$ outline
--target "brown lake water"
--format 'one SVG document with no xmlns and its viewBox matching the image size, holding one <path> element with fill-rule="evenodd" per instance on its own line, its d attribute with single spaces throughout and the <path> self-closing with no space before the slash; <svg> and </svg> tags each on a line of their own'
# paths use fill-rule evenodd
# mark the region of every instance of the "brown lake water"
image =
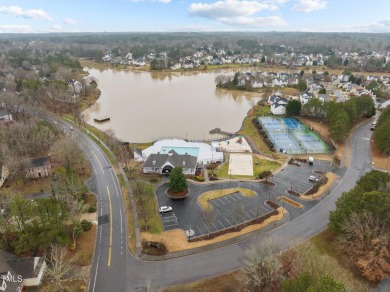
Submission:
<svg viewBox="0 0 390 292">
<path fill-rule="evenodd" d="M 124 141 L 135 142 L 147 142 L 164 137 L 179 137 L 191 139 L 203 139 L 216 138 L 217 136 L 208 134 L 210 130 L 217 127 L 230 132 L 235 132 L 240 129 L 242 122 L 251 106 L 252 100 L 259 100 L 261 95 L 257 93 L 250 93 L 239 91 L 229 91 L 216 88 L 214 80 L 218 74 L 234 74 L 232 70 L 221 72 L 177 72 L 172 73 L 156 72 L 139 72 L 108 69 L 102 70 L 86 68 L 90 75 L 98 79 L 98 87 L 101 91 L 101 95 L 97 102 L 84 112 L 86 122 L 102 130 L 111 129 L 115 131 L 116 136 Z M 105 123 L 97 123 L 92 119 L 102 116 L 109 116 L 111 120 Z"/>
</svg>

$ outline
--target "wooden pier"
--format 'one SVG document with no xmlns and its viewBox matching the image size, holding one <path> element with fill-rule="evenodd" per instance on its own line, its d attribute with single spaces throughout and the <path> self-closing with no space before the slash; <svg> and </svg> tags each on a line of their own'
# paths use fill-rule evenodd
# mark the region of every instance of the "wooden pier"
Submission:
<svg viewBox="0 0 390 292">
<path fill-rule="evenodd" d="M 227 136 L 233 136 L 236 134 L 234 133 L 233 133 L 221 130 L 220 128 L 215 128 L 209 131 L 210 134 L 219 134 Z"/>
<path fill-rule="evenodd" d="M 94 118 L 94 121 L 100 123 L 105 122 L 110 120 L 110 117 L 106 116 L 101 116 L 103 117 L 98 117 Z"/>
</svg>

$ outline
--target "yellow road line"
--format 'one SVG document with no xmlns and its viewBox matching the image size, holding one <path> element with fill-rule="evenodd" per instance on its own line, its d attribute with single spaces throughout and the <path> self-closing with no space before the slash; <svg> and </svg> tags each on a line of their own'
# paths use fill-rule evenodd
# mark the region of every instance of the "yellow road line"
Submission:
<svg viewBox="0 0 390 292">
<path fill-rule="evenodd" d="M 98 158 L 94 152 L 92 152 L 95 157 L 96 158 L 101 169 L 104 174 L 104 170 Z"/>
<path fill-rule="evenodd" d="M 107 190 L 109 202 L 110 214 L 110 244 L 109 249 L 108 262 L 108 266 L 110 266 L 111 261 L 111 257 L 112 241 L 112 207 L 110 194 L 109 189 L 107 184 Z"/>
</svg>

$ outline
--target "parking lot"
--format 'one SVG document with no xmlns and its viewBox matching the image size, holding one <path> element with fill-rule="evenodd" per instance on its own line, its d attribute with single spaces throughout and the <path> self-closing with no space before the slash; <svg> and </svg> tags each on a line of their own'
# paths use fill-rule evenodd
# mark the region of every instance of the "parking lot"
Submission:
<svg viewBox="0 0 390 292">
<path fill-rule="evenodd" d="M 319 161 L 315 161 L 313 166 L 303 162 L 300 167 L 293 165 L 289 165 L 283 170 L 273 176 L 270 180 L 276 184 L 275 186 L 270 186 L 257 182 L 248 182 L 236 181 L 208 184 L 189 184 L 190 190 L 190 194 L 186 199 L 180 200 L 172 200 L 166 196 L 167 184 L 163 185 L 157 189 L 156 193 L 159 206 L 172 206 L 172 212 L 161 214 L 161 218 L 164 230 L 169 230 L 179 228 L 184 230 L 191 229 L 195 230 L 195 236 L 197 236 L 225 229 L 233 226 L 256 218 L 272 211 L 270 207 L 265 204 L 265 201 L 283 195 L 295 200 L 304 205 L 304 209 L 298 209 L 285 205 L 290 214 L 290 218 L 293 219 L 309 209 L 317 202 L 313 201 L 304 201 L 297 198 L 286 193 L 287 190 L 292 189 L 300 193 L 304 193 L 311 188 L 313 184 L 309 179 L 310 175 L 319 176 L 312 171 L 329 171 L 330 167 L 329 162 Z M 212 190 L 218 190 L 222 188 L 237 188 L 239 187 L 251 189 L 257 194 L 249 198 L 244 196 L 239 193 L 235 193 L 208 201 L 213 208 L 213 212 L 205 212 L 199 205 L 196 198 L 204 192 Z"/>
</svg>

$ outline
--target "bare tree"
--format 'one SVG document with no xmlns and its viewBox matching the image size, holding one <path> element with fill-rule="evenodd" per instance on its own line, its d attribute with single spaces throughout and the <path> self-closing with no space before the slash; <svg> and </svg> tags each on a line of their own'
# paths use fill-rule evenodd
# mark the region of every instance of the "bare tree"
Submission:
<svg viewBox="0 0 390 292">
<path fill-rule="evenodd" d="M 151 212 L 149 208 L 148 203 L 152 194 L 152 191 L 151 186 L 147 185 L 146 183 L 139 180 L 135 180 L 134 183 L 134 189 L 133 187 L 134 195 L 135 199 L 137 203 L 137 209 L 139 217 L 143 218 L 144 224 L 144 228 L 145 230 L 149 229 L 149 227 L 148 223 L 151 217 Z"/>
<path fill-rule="evenodd" d="M 362 275 L 371 281 L 379 281 L 385 277 L 390 273 L 390 235 L 388 234 L 386 224 L 369 212 L 363 211 L 361 214 L 353 213 L 350 216 L 344 223 L 342 227 L 343 234 L 338 237 L 339 248 L 346 254 L 348 255 L 354 265 L 355 264 L 361 271 Z"/>
<path fill-rule="evenodd" d="M 234 223 L 235 224 L 239 224 L 242 220 L 244 218 L 245 212 L 245 208 L 243 204 L 242 203 L 238 203 L 234 208 L 232 216 Z"/>
<path fill-rule="evenodd" d="M 73 170 L 71 171 L 79 170 L 80 174 L 82 174 L 82 166 L 85 162 L 85 158 L 82 152 L 74 141 L 67 137 L 63 137 L 55 142 L 51 148 L 51 157 L 53 162 L 56 162 L 65 167 L 68 171 Z"/>
<path fill-rule="evenodd" d="M 45 259 L 47 263 L 46 273 L 51 281 L 54 282 L 55 287 L 56 291 L 63 291 L 64 289 L 61 283 L 66 276 L 70 271 L 72 262 L 75 260 L 76 256 L 71 254 L 67 251 L 66 247 L 57 245 L 52 245 L 50 251 L 46 254 Z"/>
<path fill-rule="evenodd" d="M 211 230 L 215 221 L 215 215 L 212 210 L 203 210 L 201 214 L 200 215 L 201 222 L 203 223 L 207 230 L 208 235 L 210 235 Z"/>
<path fill-rule="evenodd" d="M 245 258 L 243 261 L 243 266 L 239 275 L 238 278 L 241 284 L 250 291 L 278 291 L 282 279 L 280 271 L 281 266 L 276 256 L 280 251 L 279 245 L 273 240 L 269 238 L 266 238 L 257 245 L 252 247 L 245 252 Z"/>
</svg>

